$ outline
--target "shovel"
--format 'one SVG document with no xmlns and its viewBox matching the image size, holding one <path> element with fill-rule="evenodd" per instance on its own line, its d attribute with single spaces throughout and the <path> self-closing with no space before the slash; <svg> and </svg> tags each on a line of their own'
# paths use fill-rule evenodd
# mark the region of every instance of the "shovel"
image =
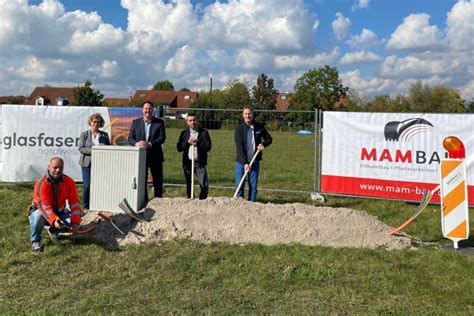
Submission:
<svg viewBox="0 0 474 316">
<path fill-rule="evenodd" d="M 191 194 L 190 198 L 193 199 L 194 199 L 194 176 L 195 158 L 195 148 L 194 144 L 190 146 L 192 146 L 191 161 Z"/>
<path fill-rule="evenodd" d="M 252 166 L 257 156 L 261 150 L 258 150 L 258 148 L 254 155 L 251 161 L 250 160 L 248 171 L 245 171 L 245 172 L 234 194 L 233 198 L 236 198 L 240 189 L 244 182 L 247 175 L 251 169 Z"/>
</svg>

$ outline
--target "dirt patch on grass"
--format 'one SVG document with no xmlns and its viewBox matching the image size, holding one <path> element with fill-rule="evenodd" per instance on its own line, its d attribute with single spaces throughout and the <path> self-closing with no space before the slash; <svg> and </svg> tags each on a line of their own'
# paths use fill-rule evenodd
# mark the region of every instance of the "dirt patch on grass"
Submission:
<svg viewBox="0 0 474 316">
<path fill-rule="evenodd" d="M 187 238 L 205 243 L 216 242 L 228 242 L 234 244 L 257 243 L 268 245 L 298 243 L 306 245 L 316 245 L 336 247 L 358 247 L 390 249 L 410 248 L 410 238 L 389 236 L 390 227 L 367 213 L 344 208 L 320 207 L 297 203 L 293 204 L 252 203 L 231 198 L 219 197 L 202 201 L 177 198 L 154 199 L 148 203 L 146 210 L 140 214 L 149 222 L 138 222 L 124 214 L 113 214 L 114 223 L 126 234 L 122 235 L 107 222 L 102 222 L 91 235 L 112 247 L 122 245 L 149 242 L 158 242 L 175 238 Z M 95 211 L 84 216 L 84 223 L 90 222 L 97 218 Z"/>
</svg>

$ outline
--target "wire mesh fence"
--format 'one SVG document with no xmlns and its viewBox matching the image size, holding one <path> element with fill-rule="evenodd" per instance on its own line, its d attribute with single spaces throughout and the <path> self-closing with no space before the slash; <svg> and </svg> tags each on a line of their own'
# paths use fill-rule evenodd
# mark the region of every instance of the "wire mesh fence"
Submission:
<svg viewBox="0 0 474 316">
<path fill-rule="evenodd" d="M 256 121 L 264 124 L 273 139 L 273 144 L 264 150 L 263 159 L 260 165 L 259 190 L 264 191 L 272 191 L 309 193 L 318 191 L 319 183 L 319 156 L 320 141 L 318 123 L 318 113 L 314 111 L 288 111 L 284 113 L 262 110 L 254 110 Z M 212 142 L 212 149 L 209 155 L 207 168 L 211 188 L 221 188 L 234 189 L 234 165 L 236 154 L 234 138 L 234 130 L 242 120 L 242 109 L 192 109 L 200 121 L 200 125 L 208 129 Z M 184 185 L 184 177 L 181 165 L 181 153 L 177 152 L 176 144 L 180 133 L 186 126 L 186 120 L 166 117 L 165 120 L 167 139 L 164 145 L 165 160 L 164 167 L 164 175 L 165 185 L 169 186 Z"/>
</svg>

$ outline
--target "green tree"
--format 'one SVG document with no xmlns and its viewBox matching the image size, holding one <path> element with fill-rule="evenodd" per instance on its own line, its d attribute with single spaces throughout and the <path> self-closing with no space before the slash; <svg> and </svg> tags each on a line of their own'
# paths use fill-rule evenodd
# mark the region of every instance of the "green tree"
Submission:
<svg viewBox="0 0 474 316">
<path fill-rule="evenodd" d="M 212 111 L 212 109 L 218 109 L 222 99 L 222 92 L 217 89 L 212 92 L 208 92 L 204 91 L 199 92 L 199 98 L 191 104 L 191 109 L 211 109 L 202 111 L 196 110 L 192 110 L 199 116 L 200 124 L 206 128 L 211 129 L 221 129 L 221 121 L 225 119 L 227 113 L 219 111 Z"/>
<path fill-rule="evenodd" d="M 276 105 L 276 96 L 278 95 L 279 91 L 274 88 L 274 80 L 271 78 L 269 78 L 263 73 L 258 76 L 256 85 L 252 89 L 252 94 L 251 103 L 254 108 L 255 109 L 274 110 Z"/>
<path fill-rule="evenodd" d="M 410 112 L 411 110 L 411 106 L 409 100 L 406 96 L 402 95 L 398 95 L 394 97 L 396 98 L 392 98 L 389 103 L 386 112 Z"/>
<path fill-rule="evenodd" d="M 103 106 L 103 99 L 104 95 L 98 90 L 92 89 L 92 83 L 90 80 L 86 80 L 83 87 L 82 85 L 73 89 L 74 99 L 71 105 L 76 106 Z"/>
<path fill-rule="evenodd" d="M 159 81 L 153 86 L 153 90 L 166 91 L 174 91 L 174 87 L 172 83 L 168 80 L 162 80 L 164 81 Z"/>
<path fill-rule="evenodd" d="M 348 89 L 345 100 L 345 102 L 343 102 L 339 108 L 339 110 L 344 111 L 356 112 L 363 111 L 365 106 L 367 102 L 365 95 L 353 89 Z"/>
<path fill-rule="evenodd" d="M 26 100 L 27 99 L 23 96 L 9 96 L 7 99 L 8 104 L 25 104 Z"/>
<path fill-rule="evenodd" d="M 411 112 L 444 113 L 462 113 L 466 112 L 465 102 L 455 89 L 447 87 L 441 85 L 432 87 L 425 85 L 418 81 L 410 86 L 408 99 L 411 105 Z"/>
<path fill-rule="evenodd" d="M 364 110 L 368 112 L 387 112 L 391 101 L 391 99 L 389 95 L 378 95 L 373 98 L 373 100 L 369 101 L 365 107 Z"/>
<path fill-rule="evenodd" d="M 290 103 L 290 109 L 303 110 L 311 110 L 314 108 L 325 110 L 334 110 L 337 102 L 347 94 L 348 88 L 343 86 L 342 82 L 339 78 L 339 74 L 337 68 L 326 65 L 326 66 L 317 69 L 313 69 L 305 73 L 297 81 L 294 88 L 295 89 L 295 93 Z"/>
<path fill-rule="evenodd" d="M 211 109 L 215 109 L 219 107 L 218 106 L 214 99 L 212 97 L 212 93 L 203 90 L 199 92 L 199 96 L 196 101 L 193 102 L 190 107 L 193 108 Z M 213 92 L 219 92 L 219 90 L 217 90 Z"/>
<path fill-rule="evenodd" d="M 466 106 L 467 110 L 467 112 L 472 113 L 474 113 L 474 99 L 471 99 L 467 104 Z"/>
<path fill-rule="evenodd" d="M 250 105 L 250 97 L 248 89 L 246 82 L 241 82 L 238 80 L 230 81 L 222 91 L 222 99 L 217 101 L 220 108 L 229 109 L 241 109 L 245 106 Z"/>
<path fill-rule="evenodd" d="M 185 92 L 189 92 L 192 90 L 188 89 L 190 88 L 184 87 L 180 89 L 178 90 L 180 91 Z"/>
</svg>

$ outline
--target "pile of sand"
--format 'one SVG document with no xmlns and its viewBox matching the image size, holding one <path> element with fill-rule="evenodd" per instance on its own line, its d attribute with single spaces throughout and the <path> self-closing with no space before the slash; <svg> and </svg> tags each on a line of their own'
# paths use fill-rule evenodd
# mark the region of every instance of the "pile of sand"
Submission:
<svg viewBox="0 0 474 316">
<path fill-rule="evenodd" d="M 175 238 L 187 238 L 205 243 L 214 242 L 228 242 L 234 244 L 257 243 L 268 245 L 298 243 L 308 245 L 318 245 L 336 247 L 358 247 L 390 249 L 409 248 L 411 243 L 409 237 L 391 236 L 387 235 L 391 228 L 367 213 L 344 208 L 318 207 L 299 203 L 282 205 L 274 204 L 251 203 L 244 200 L 221 197 L 205 200 L 190 200 L 182 198 L 174 198 L 152 199 L 141 214 L 148 222 L 139 222 L 124 214 L 111 214 L 113 222 L 124 232 L 123 236 L 107 222 L 101 222 L 91 236 L 105 243 L 110 247 L 147 242 L 158 242 Z M 84 223 L 94 221 L 97 217 L 96 212 L 91 212 L 84 217 Z"/>
</svg>

